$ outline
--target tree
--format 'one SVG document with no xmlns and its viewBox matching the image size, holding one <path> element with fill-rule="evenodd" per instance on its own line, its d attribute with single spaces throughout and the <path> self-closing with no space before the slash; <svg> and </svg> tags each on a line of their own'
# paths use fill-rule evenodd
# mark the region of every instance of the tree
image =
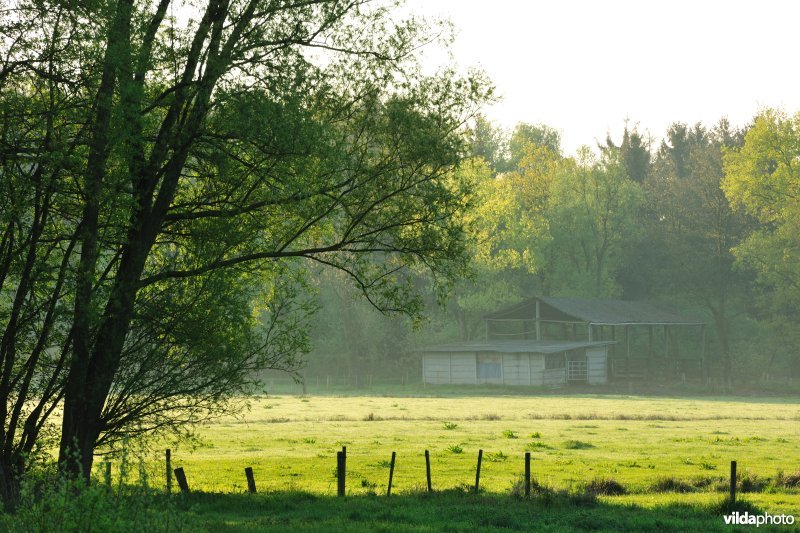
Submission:
<svg viewBox="0 0 800 533">
<path fill-rule="evenodd" d="M 520 123 L 516 125 L 510 137 L 509 144 L 509 159 L 506 170 L 512 170 L 518 167 L 526 149 L 531 144 L 546 148 L 557 154 L 561 155 L 561 135 L 559 131 L 549 126 L 542 124 L 536 125 L 525 123 Z"/>
<path fill-rule="evenodd" d="M 488 162 L 490 168 L 493 172 L 505 170 L 506 166 L 505 157 L 505 143 L 504 132 L 483 115 L 480 114 L 475 117 L 474 122 L 469 131 L 469 156 L 474 157 L 481 158 Z"/>
<path fill-rule="evenodd" d="M 798 246 L 800 242 L 798 238 L 800 204 L 797 200 L 800 181 L 800 167 L 797 160 L 800 155 L 800 115 L 789 116 L 782 112 L 769 110 L 757 117 L 752 127 L 747 133 L 740 149 L 731 151 L 725 156 L 725 176 L 722 187 L 733 205 L 742 207 L 759 221 L 760 225 L 735 251 L 737 258 L 757 272 L 760 280 L 766 284 L 775 287 L 789 301 L 798 301 L 800 277 Z"/>
<path fill-rule="evenodd" d="M 628 177 L 632 180 L 641 184 L 647 177 L 650 167 L 650 162 L 651 156 L 649 147 L 644 140 L 635 127 L 630 131 L 626 123 L 623 134 L 622 140 L 619 146 L 615 145 L 610 136 L 607 137 L 605 147 L 601 146 L 601 149 L 618 149 L 626 170 Z"/>
<path fill-rule="evenodd" d="M 4 13 L 0 108 L 3 113 L 0 268 L 1 311 L 5 325 L 0 382 L 0 417 L 3 429 L 0 468 L 6 496 L 12 491 L 26 451 L 36 446 L 52 411 L 63 404 L 59 461 L 67 473 L 89 475 L 95 446 L 122 436 L 137 424 L 147 430 L 167 427 L 175 420 L 192 420 L 246 386 L 247 371 L 258 366 L 292 367 L 292 355 L 306 344 L 303 336 L 291 333 L 311 308 L 303 302 L 303 260 L 344 270 L 368 300 L 383 311 L 418 314 L 421 307 L 408 273 L 418 267 L 432 272 L 441 292 L 467 267 L 461 218 L 471 186 L 452 172 L 465 148 L 461 128 L 489 93 L 479 74 L 463 78 L 449 71 L 429 78 L 417 74 L 412 53 L 432 30 L 419 21 L 393 21 L 391 7 L 356 1 L 269 2 L 261 0 L 209 0 L 197 6 L 186 24 L 170 17 L 171 0 L 79 4 L 20 0 Z M 192 397 L 190 406 L 175 400 Z"/>
<path fill-rule="evenodd" d="M 637 232 L 637 212 L 643 200 L 640 186 L 628 178 L 618 150 L 605 150 L 599 160 L 585 147 L 579 152 L 578 159 L 565 166 L 553 184 L 547 209 L 552 239 L 549 252 L 554 292 L 564 294 L 600 296 L 615 296 L 621 291 L 615 277 L 622 261 L 621 248 L 626 241 L 634 238 Z"/>
<path fill-rule="evenodd" d="M 668 137 L 678 144 L 663 144 L 645 185 L 647 193 L 643 220 L 648 241 L 636 261 L 637 266 L 645 265 L 652 296 L 665 295 L 686 305 L 704 308 L 710 317 L 726 377 L 730 379 L 732 362 L 733 328 L 736 310 L 745 308 L 748 274 L 733 269 L 734 259 L 731 249 L 740 243 L 751 223 L 740 209 L 732 209 L 721 188 L 723 177 L 723 154 L 742 144 L 743 132 L 731 129 L 727 121 L 722 120 L 710 131 L 698 124 L 687 135 L 685 125 L 676 124 L 670 127 Z"/>
<path fill-rule="evenodd" d="M 744 137 L 743 145 L 725 154 L 723 189 L 733 207 L 743 209 L 758 222 L 752 225 L 745 237 L 733 249 L 737 262 L 748 271 L 755 273 L 757 281 L 768 290 L 767 297 L 761 299 L 760 311 L 768 316 L 768 327 L 773 338 L 776 333 L 783 339 L 797 337 L 797 319 L 800 315 L 800 269 L 798 265 L 800 245 L 798 216 L 800 212 L 798 197 L 800 178 L 800 114 L 791 115 L 775 110 L 767 110 L 758 116 Z M 797 369 L 800 362 L 795 350 L 786 350 L 784 346 L 775 346 L 765 371 L 770 372 L 769 367 L 780 353 L 789 360 L 789 366 Z"/>
</svg>

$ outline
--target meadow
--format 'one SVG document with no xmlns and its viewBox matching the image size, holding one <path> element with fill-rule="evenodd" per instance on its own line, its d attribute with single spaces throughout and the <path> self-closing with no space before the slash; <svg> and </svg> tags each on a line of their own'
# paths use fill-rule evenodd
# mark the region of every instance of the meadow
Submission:
<svg viewBox="0 0 800 533">
<path fill-rule="evenodd" d="M 670 478 L 688 483 L 691 487 L 713 489 L 728 477 L 730 460 L 738 460 L 739 472 L 755 485 L 782 472 L 789 473 L 800 471 L 800 404 L 781 399 L 713 398 L 683 399 L 610 396 L 469 397 L 352 397 L 283 395 L 254 398 L 239 416 L 215 420 L 199 429 L 200 446 L 176 446 L 172 450 L 173 465 L 184 467 L 192 488 L 214 492 L 237 492 L 246 488 L 243 468 L 252 466 L 259 490 L 300 490 L 320 494 L 335 494 L 336 451 L 346 445 L 348 494 L 385 492 L 391 451 L 398 453 L 393 488 L 396 493 L 419 491 L 425 482 L 424 450 L 430 450 L 434 489 L 448 489 L 474 483 L 477 451 L 483 449 L 481 487 L 490 492 L 508 492 L 523 471 L 525 451 L 532 452 L 532 475 L 542 484 L 568 490 L 596 479 L 615 479 L 630 493 L 649 493 L 658 479 Z"/>
<path fill-rule="evenodd" d="M 198 429 L 197 441 L 153 444 L 140 453 L 128 448 L 126 460 L 112 459 L 113 491 L 106 491 L 103 462 L 96 463 L 96 484 L 87 491 L 53 485 L 45 498 L 32 498 L 15 513 L 1 516 L 0 528 L 12 531 L 90 530 L 139 531 L 494 531 L 498 529 L 565 531 L 727 531 L 744 529 L 724 525 L 723 515 L 732 509 L 726 501 L 730 460 L 739 462 L 737 510 L 754 513 L 789 514 L 800 519 L 800 404 L 789 398 L 712 397 L 678 398 L 611 394 L 535 395 L 502 395 L 495 391 L 444 388 L 389 396 L 309 395 L 287 394 L 257 396 L 241 402 L 239 415 L 211 421 Z M 164 449 L 171 448 L 173 468 L 183 467 L 192 493 L 165 497 Z M 336 497 L 336 452 L 347 446 L 347 498 Z M 522 497 L 521 479 L 526 451 L 532 454 L 533 491 L 529 501 Z M 391 453 L 397 453 L 392 496 L 385 497 Z M 433 493 L 426 493 L 424 450 L 430 451 Z M 258 494 L 247 494 L 244 467 L 253 467 Z M 473 491 L 478 450 L 483 450 L 480 491 Z M 793 530 L 784 526 L 764 529 Z"/>
</svg>

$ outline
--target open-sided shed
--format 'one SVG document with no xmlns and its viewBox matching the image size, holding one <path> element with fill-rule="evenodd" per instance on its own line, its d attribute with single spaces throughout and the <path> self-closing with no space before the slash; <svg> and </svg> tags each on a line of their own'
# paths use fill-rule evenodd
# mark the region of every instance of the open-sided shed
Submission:
<svg viewBox="0 0 800 533">
<path fill-rule="evenodd" d="M 535 297 L 485 316 L 487 339 L 548 339 L 598 341 L 610 340 L 615 342 L 610 351 L 611 376 L 621 378 L 644 377 L 657 370 L 680 374 L 703 372 L 705 355 L 705 324 L 698 320 L 681 315 L 650 302 L 603 299 L 588 299 L 545 297 Z"/>
<path fill-rule="evenodd" d="M 568 341 L 520 339 L 514 340 L 492 340 L 444 344 L 422 348 L 423 378 L 426 384 L 491 384 L 553 386 L 573 382 L 596 384 L 606 383 L 608 378 L 608 341 Z"/>
</svg>

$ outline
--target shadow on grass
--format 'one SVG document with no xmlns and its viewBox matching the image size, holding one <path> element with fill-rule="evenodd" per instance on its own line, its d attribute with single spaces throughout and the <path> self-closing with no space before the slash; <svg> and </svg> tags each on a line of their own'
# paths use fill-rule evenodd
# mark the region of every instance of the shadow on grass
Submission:
<svg viewBox="0 0 800 533">
<path fill-rule="evenodd" d="M 306 532 L 329 531 L 468 531 L 472 532 L 504 530 L 537 531 L 738 531 L 735 527 L 725 525 L 722 515 L 732 510 L 721 498 L 716 504 L 700 505 L 672 504 L 647 508 L 635 505 L 601 502 L 592 497 L 556 494 L 538 495 L 529 500 L 501 495 L 481 494 L 453 490 L 428 494 L 402 494 L 389 497 L 370 495 L 349 496 L 342 498 L 301 493 L 281 492 L 255 495 L 205 494 L 200 493 L 179 497 L 176 503 L 179 513 L 184 514 L 189 528 L 213 531 L 296 531 Z M 741 512 L 762 513 L 748 502 L 739 502 L 733 509 Z"/>
</svg>

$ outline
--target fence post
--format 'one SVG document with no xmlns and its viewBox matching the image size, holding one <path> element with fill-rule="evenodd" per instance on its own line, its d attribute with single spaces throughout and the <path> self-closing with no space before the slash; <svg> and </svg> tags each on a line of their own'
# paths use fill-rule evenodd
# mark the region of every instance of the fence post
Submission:
<svg viewBox="0 0 800 533">
<path fill-rule="evenodd" d="M 479 449 L 476 473 L 475 484 L 475 492 L 477 493 L 479 490 L 480 474 L 481 470 L 482 454 L 482 449 Z"/>
<path fill-rule="evenodd" d="M 393 451 L 392 453 L 390 465 L 389 482 L 388 480 L 387 496 L 390 496 L 391 494 L 392 485 L 394 468 L 395 468 L 395 464 L 396 452 Z"/>
<path fill-rule="evenodd" d="M 166 449 L 165 457 L 166 465 L 166 490 L 167 494 L 171 494 L 172 484 L 172 479 L 171 456 L 171 449 Z"/>
<path fill-rule="evenodd" d="M 181 492 L 189 494 L 189 488 L 185 474 L 185 473 L 182 467 L 174 469 L 175 477 Z"/>
<path fill-rule="evenodd" d="M 427 490 L 429 493 L 432 492 L 431 475 L 430 462 L 430 458 L 429 451 L 425 449 L 426 472 L 427 486 Z"/>
<path fill-rule="evenodd" d="M 257 492 L 252 467 L 246 467 L 245 470 L 246 480 L 247 478 L 248 492 L 254 494 Z"/>
<path fill-rule="evenodd" d="M 736 484 L 737 476 L 736 472 L 737 468 L 737 461 L 731 461 L 730 470 L 730 503 L 734 504 L 736 500 Z"/>
<path fill-rule="evenodd" d="M 531 453 L 526 451 L 525 456 L 525 464 L 524 485 L 525 497 L 528 498 L 530 497 L 531 484 L 530 473 L 530 467 Z"/>
<path fill-rule="evenodd" d="M 337 451 L 337 495 L 341 497 L 345 495 L 345 460 L 343 451 Z"/>
</svg>

